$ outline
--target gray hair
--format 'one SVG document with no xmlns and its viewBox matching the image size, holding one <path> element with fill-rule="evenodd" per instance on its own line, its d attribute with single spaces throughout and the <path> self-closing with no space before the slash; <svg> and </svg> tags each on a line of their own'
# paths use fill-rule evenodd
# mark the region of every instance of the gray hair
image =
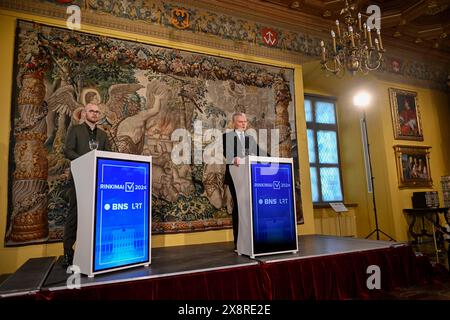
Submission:
<svg viewBox="0 0 450 320">
<path fill-rule="evenodd" d="M 234 114 L 233 112 L 232 119 L 233 124 L 235 122 L 235 118 L 238 116 L 241 116 L 246 117 L 246 114 L 242 112 L 235 112 Z"/>
</svg>

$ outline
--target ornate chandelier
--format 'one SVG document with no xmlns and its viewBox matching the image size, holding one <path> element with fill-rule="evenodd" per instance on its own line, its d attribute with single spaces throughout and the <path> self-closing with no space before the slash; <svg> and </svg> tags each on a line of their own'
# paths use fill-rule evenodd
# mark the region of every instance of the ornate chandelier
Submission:
<svg viewBox="0 0 450 320">
<path fill-rule="evenodd" d="M 344 17 L 342 27 L 338 19 L 336 20 L 337 36 L 334 30 L 331 31 L 332 43 L 332 52 L 327 53 L 323 40 L 321 43 L 321 50 L 322 56 L 321 61 L 322 69 L 339 77 L 343 77 L 347 71 L 354 75 L 359 71 L 366 75 L 370 71 L 378 69 L 381 64 L 383 54 L 385 51 L 382 44 L 380 29 L 376 29 L 376 35 L 372 41 L 372 31 L 376 28 L 372 28 L 365 23 L 362 24 L 360 12 L 355 19 L 352 12 L 356 10 L 354 5 L 349 6 L 348 1 L 345 1 L 345 8 L 341 10 L 340 15 Z"/>
</svg>

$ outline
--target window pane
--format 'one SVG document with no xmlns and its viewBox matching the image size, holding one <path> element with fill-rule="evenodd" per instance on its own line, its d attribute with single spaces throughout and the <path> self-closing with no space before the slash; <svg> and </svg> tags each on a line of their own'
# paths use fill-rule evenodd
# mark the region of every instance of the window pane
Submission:
<svg viewBox="0 0 450 320">
<path fill-rule="evenodd" d="M 319 157 L 319 163 L 330 164 L 338 164 L 337 140 L 336 133 L 335 131 L 326 131 L 319 130 L 317 133 L 317 138 Z"/>
<path fill-rule="evenodd" d="M 311 186 L 312 196 L 312 200 L 313 202 L 317 202 L 319 201 L 318 186 L 317 173 L 317 169 L 314 167 L 310 167 Z"/>
<path fill-rule="evenodd" d="M 333 103 L 317 101 L 315 105 L 316 113 L 316 122 L 318 123 L 335 124 L 336 122 L 335 118 L 334 105 Z"/>
<path fill-rule="evenodd" d="M 339 172 L 339 168 L 320 168 L 320 175 L 322 190 L 322 195 L 323 201 L 329 202 L 330 201 L 342 201 L 342 194 L 340 180 Z"/>
<path fill-rule="evenodd" d="M 308 144 L 309 162 L 311 163 L 315 163 L 316 161 L 315 145 L 315 141 L 314 130 L 311 129 L 307 129 L 307 140 Z"/>
<path fill-rule="evenodd" d="M 304 102 L 305 112 L 306 122 L 312 122 L 313 120 L 312 109 L 311 100 L 306 100 L 305 98 Z"/>
</svg>

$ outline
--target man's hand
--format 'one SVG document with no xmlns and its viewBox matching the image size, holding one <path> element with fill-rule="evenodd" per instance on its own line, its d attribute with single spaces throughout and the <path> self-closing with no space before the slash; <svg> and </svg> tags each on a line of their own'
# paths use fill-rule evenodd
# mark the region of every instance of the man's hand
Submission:
<svg viewBox="0 0 450 320">
<path fill-rule="evenodd" d="M 233 160 L 233 165 L 238 166 L 239 166 L 240 162 L 240 158 L 239 157 L 235 157 Z"/>
</svg>

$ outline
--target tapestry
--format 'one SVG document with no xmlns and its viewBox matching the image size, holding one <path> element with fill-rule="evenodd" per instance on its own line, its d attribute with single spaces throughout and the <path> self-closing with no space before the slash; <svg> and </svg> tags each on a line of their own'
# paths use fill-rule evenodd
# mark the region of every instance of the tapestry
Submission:
<svg viewBox="0 0 450 320">
<path fill-rule="evenodd" d="M 222 132 L 231 127 L 231 115 L 235 112 L 244 112 L 249 122 L 249 129 L 257 136 L 265 133 L 266 146 L 271 155 L 294 158 L 298 223 L 303 223 L 300 190 L 294 104 L 294 70 L 272 66 L 247 62 L 67 30 L 18 20 L 16 39 L 14 82 L 11 122 L 9 168 L 9 201 L 5 244 L 9 246 L 36 243 L 61 241 L 69 204 L 70 161 L 64 157 L 64 140 L 69 127 L 85 122 L 84 106 L 89 103 L 98 104 L 101 111 L 99 127 L 107 132 L 113 151 L 134 154 L 151 155 L 153 160 L 152 192 L 152 233 L 159 234 L 231 228 L 231 213 L 233 205 L 228 187 L 224 183 L 225 165 L 195 160 L 198 152 L 203 153 L 214 138 L 200 134 L 214 128 Z M 181 130 L 191 137 L 192 161 L 175 162 L 172 158 L 173 151 L 179 141 L 174 135 Z"/>
</svg>

